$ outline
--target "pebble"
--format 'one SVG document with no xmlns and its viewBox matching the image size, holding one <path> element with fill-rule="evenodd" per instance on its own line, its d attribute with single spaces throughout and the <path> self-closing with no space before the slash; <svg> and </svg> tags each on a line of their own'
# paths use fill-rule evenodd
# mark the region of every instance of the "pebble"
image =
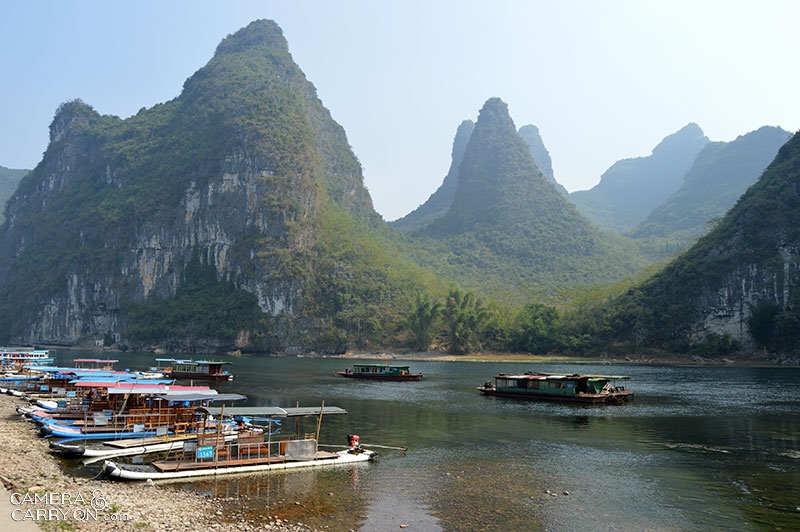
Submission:
<svg viewBox="0 0 800 532">
<path fill-rule="evenodd" d="M 0 478 L 10 493 L 33 493 L 66 494 L 74 498 L 80 495 L 88 501 L 92 496 L 93 490 L 100 490 L 108 505 L 104 511 L 126 520 L 76 520 L 69 516 L 66 521 L 55 523 L 52 529 L 92 532 L 123 531 L 138 529 L 171 532 L 177 530 L 194 530 L 208 528 L 221 532 L 253 532 L 266 529 L 275 532 L 318 532 L 301 523 L 291 524 L 276 517 L 267 524 L 262 521 L 243 521 L 238 519 L 240 514 L 235 513 L 236 499 L 207 497 L 150 481 L 143 484 L 68 477 L 62 472 L 55 458 L 48 451 L 48 440 L 39 437 L 29 422 L 23 420 L 15 410 L 17 406 L 29 404 L 25 400 L 0 394 Z M 27 509 L 59 509 L 69 514 L 75 507 L 48 500 L 29 505 Z"/>
</svg>

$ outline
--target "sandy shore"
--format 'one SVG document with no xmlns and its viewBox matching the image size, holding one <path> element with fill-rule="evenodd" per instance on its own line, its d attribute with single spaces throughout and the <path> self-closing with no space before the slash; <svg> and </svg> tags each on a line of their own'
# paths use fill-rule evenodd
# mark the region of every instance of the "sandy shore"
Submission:
<svg viewBox="0 0 800 532">
<path fill-rule="evenodd" d="M 732 366 L 753 367 L 768 366 L 780 367 L 800 365 L 800 355 L 742 354 L 718 358 L 712 358 L 687 354 L 633 354 L 622 357 L 585 357 L 565 355 L 536 355 L 521 353 L 480 353 L 464 355 L 454 355 L 436 351 L 403 353 L 376 353 L 349 352 L 337 358 L 364 359 L 385 359 L 403 361 L 423 360 L 428 361 L 444 361 L 511 363 L 597 365 L 635 364 L 677 366 L 687 365 L 698 366 Z"/>
<path fill-rule="evenodd" d="M 258 520 L 246 520 L 235 499 L 219 499 L 209 498 L 161 484 L 126 483 L 70 477 L 64 474 L 56 458 L 49 453 L 48 441 L 38 436 L 34 430 L 34 425 L 22 419 L 16 412 L 17 405 L 28 405 L 27 401 L 0 393 L 0 475 L 6 489 L 0 517 L 0 530 L 28 530 L 19 523 L 36 526 L 45 531 L 114 531 L 118 530 L 171 531 L 189 530 L 244 531 L 266 530 L 281 532 L 307 532 L 313 530 L 303 524 L 284 522 L 275 515 Z"/>
</svg>

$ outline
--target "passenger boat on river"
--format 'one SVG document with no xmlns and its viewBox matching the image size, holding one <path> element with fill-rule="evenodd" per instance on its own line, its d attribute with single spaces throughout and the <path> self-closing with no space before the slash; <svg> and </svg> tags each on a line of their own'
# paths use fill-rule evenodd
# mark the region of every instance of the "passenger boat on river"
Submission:
<svg viewBox="0 0 800 532">
<path fill-rule="evenodd" d="M 352 370 L 348 369 L 342 371 L 334 372 L 338 375 L 347 378 L 361 379 L 383 381 L 418 381 L 422 378 L 422 373 L 411 373 L 408 366 L 392 366 L 385 364 L 355 364 Z"/>
<path fill-rule="evenodd" d="M 0 367 L 21 369 L 24 365 L 37 364 L 51 364 L 54 360 L 50 354 L 49 350 L 24 347 L 0 347 Z"/>
<path fill-rule="evenodd" d="M 591 375 L 574 374 L 566 375 L 527 372 L 523 374 L 500 374 L 494 377 L 495 383 L 487 382 L 477 388 L 484 395 L 548 401 L 557 401 L 600 404 L 618 404 L 627 402 L 633 399 L 633 393 L 622 386 L 617 386 L 616 381 L 631 379 L 629 376 Z"/>
<path fill-rule="evenodd" d="M 222 367 L 232 364 L 231 362 L 207 360 L 184 360 L 161 358 L 157 358 L 157 366 L 151 371 L 160 372 L 170 378 L 184 380 L 233 381 L 233 375 Z M 163 363 L 167 363 L 165 367 L 161 367 Z"/>
</svg>

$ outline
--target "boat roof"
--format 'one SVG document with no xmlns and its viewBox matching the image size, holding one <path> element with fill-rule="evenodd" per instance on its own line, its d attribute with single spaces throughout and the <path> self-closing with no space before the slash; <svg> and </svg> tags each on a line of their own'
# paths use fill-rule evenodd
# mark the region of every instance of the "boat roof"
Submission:
<svg viewBox="0 0 800 532">
<path fill-rule="evenodd" d="M 167 362 L 185 364 L 232 364 L 232 362 L 226 361 L 200 360 L 185 359 L 163 358 L 156 358 L 155 360 L 158 362 Z"/>
<path fill-rule="evenodd" d="M 371 363 L 366 363 L 362 364 L 353 364 L 354 367 L 374 367 L 385 368 L 389 367 L 396 368 L 398 367 L 403 368 L 408 368 L 408 365 L 387 364 Z"/>
<path fill-rule="evenodd" d="M 44 372 L 57 373 L 76 373 L 92 375 L 107 374 L 123 374 L 130 373 L 123 370 L 107 370 L 96 368 L 83 368 L 59 366 L 46 366 L 26 365 L 27 368 Z"/>
<path fill-rule="evenodd" d="M 213 396 L 219 395 L 216 391 L 211 389 L 201 390 L 196 390 L 166 389 L 162 387 L 155 386 L 151 387 L 142 387 L 134 389 L 126 388 L 109 388 L 106 392 L 110 395 L 121 395 L 131 393 L 141 395 L 161 395 L 179 397 L 189 397 L 194 395 Z"/>
<path fill-rule="evenodd" d="M 220 394 L 211 389 L 206 393 L 198 392 L 168 392 L 152 394 L 154 396 L 173 401 L 207 401 L 214 402 L 247 400 L 246 396 L 240 394 L 230 393 Z"/>
<path fill-rule="evenodd" d="M 109 390 L 116 389 L 122 390 L 122 393 L 134 392 L 135 393 L 144 393 L 139 390 L 156 389 L 165 391 L 170 390 L 174 391 L 178 390 L 201 391 L 210 390 L 209 386 L 200 385 L 196 386 L 177 385 L 169 384 L 152 384 L 144 381 L 140 382 L 121 382 L 85 381 L 81 380 L 75 383 L 77 387 L 103 387 Z"/>
<path fill-rule="evenodd" d="M 167 378 L 161 379 L 144 378 L 134 375 L 130 375 L 128 376 L 123 376 L 119 377 L 115 376 L 96 376 L 86 377 L 86 379 L 92 379 L 92 382 L 99 383 L 114 383 L 118 382 L 123 383 L 162 384 L 171 384 L 176 380 Z M 80 382 L 85 382 L 85 378 L 69 379 L 69 384 L 76 384 Z"/>
<path fill-rule="evenodd" d="M 630 376 L 609 375 L 601 374 L 561 374 L 539 373 L 530 373 L 518 374 L 506 374 L 502 373 L 494 377 L 507 379 L 509 378 L 535 380 L 576 380 L 585 378 L 592 379 L 617 380 L 630 379 Z"/>
<path fill-rule="evenodd" d="M 116 363 L 120 361 L 116 359 L 106 359 L 86 358 L 77 358 L 72 361 L 79 363 Z"/>
<path fill-rule="evenodd" d="M 319 415 L 321 410 L 323 415 L 346 414 L 347 411 L 338 407 L 325 405 L 323 408 L 317 407 L 289 407 L 285 408 L 273 406 L 245 407 L 227 407 L 223 410 L 225 414 L 236 416 L 259 416 L 282 417 L 299 417 L 304 416 Z M 209 412 L 214 415 L 222 415 L 222 407 L 209 407 Z"/>
</svg>

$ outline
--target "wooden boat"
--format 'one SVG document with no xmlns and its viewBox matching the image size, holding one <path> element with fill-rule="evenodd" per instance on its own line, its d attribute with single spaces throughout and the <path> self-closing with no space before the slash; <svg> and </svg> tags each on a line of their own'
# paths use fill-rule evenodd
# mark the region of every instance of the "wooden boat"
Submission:
<svg viewBox="0 0 800 532">
<path fill-rule="evenodd" d="M 52 415 L 40 415 L 40 432 L 46 437 L 88 439 L 122 439 L 204 432 L 216 426 L 216 421 L 209 419 L 206 405 L 211 402 L 244 400 L 245 396 L 238 394 L 220 394 L 205 387 L 192 387 L 168 385 L 143 387 L 137 384 L 121 383 L 105 384 L 105 395 L 92 400 L 87 410 L 81 410 L 79 405 L 67 412 L 57 412 Z"/>
<path fill-rule="evenodd" d="M 347 411 L 337 407 L 326 407 L 323 401 L 320 408 L 297 407 L 291 408 L 265 407 L 254 407 L 230 408 L 249 415 L 276 413 L 280 415 L 297 417 L 295 439 L 272 440 L 272 432 L 261 433 L 241 431 L 235 441 L 226 441 L 223 434 L 199 434 L 197 441 L 184 444 L 183 452 L 178 459 L 155 461 L 146 466 L 123 465 L 107 460 L 103 464 L 103 473 L 107 478 L 126 480 L 162 480 L 228 474 L 343 465 L 369 461 L 377 457 L 377 452 L 361 448 L 359 435 L 348 435 L 348 448 L 337 452 L 320 451 L 317 440 L 323 416 L 327 414 L 341 414 Z M 316 417 L 316 432 L 300 435 L 300 417 Z M 221 406 L 220 412 L 226 410 Z"/>
<path fill-rule="evenodd" d="M 422 378 L 422 373 L 411 373 L 408 366 L 392 366 L 385 364 L 358 364 L 353 366 L 352 370 L 348 369 L 334 373 L 346 378 L 373 380 L 382 381 L 418 381 Z"/>
<path fill-rule="evenodd" d="M 229 381 L 233 379 L 233 375 L 222 367 L 231 364 L 231 362 L 204 360 L 192 361 L 194 360 L 160 359 L 156 359 L 158 365 L 153 371 L 162 373 L 171 379 L 192 380 Z M 167 363 L 167 366 L 161 367 L 161 363 Z"/>
<path fill-rule="evenodd" d="M 184 444 L 184 453 L 181 459 L 175 460 L 156 461 L 149 465 L 140 466 L 119 464 L 106 459 L 103 466 L 103 473 L 107 478 L 123 480 L 164 480 L 230 474 L 318 467 L 325 467 L 346 465 L 373 460 L 377 457 L 377 453 L 360 447 L 357 443 L 345 450 L 334 452 L 320 451 L 314 438 L 275 441 L 265 442 L 263 433 L 250 439 L 240 436 L 236 442 L 225 442 L 220 438 L 199 437 L 194 449 Z"/>
<path fill-rule="evenodd" d="M 121 439 L 99 442 L 91 442 L 87 440 L 65 440 L 51 442 L 49 447 L 52 452 L 68 458 L 82 458 L 85 464 L 122 456 L 139 456 L 161 452 L 180 451 L 188 444 L 197 443 L 198 433 L 186 433 L 184 434 L 170 435 L 133 439 Z M 250 434 L 254 432 L 263 432 L 263 429 L 251 427 L 240 430 L 233 425 L 225 424 L 221 433 L 225 441 L 235 441 L 242 434 Z M 278 434 L 277 430 L 272 432 L 273 435 Z M 205 434 L 213 434 L 213 431 Z"/>
<path fill-rule="evenodd" d="M 563 375 L 530 372 L 523 374 L 500 374 L 494 377 L 495 383 L 487 382 L 477 388 L 484 395 L 518 398 L 533 400 L 573 402 L 600 404 L 616 404 L 628 402 L 633 399 L 633 393 L 622 386 L 617 386 L 615 381 L 631 379 L 627 376 L 593 375 L 583 375 L 579 374 Z"/>
</svg>

